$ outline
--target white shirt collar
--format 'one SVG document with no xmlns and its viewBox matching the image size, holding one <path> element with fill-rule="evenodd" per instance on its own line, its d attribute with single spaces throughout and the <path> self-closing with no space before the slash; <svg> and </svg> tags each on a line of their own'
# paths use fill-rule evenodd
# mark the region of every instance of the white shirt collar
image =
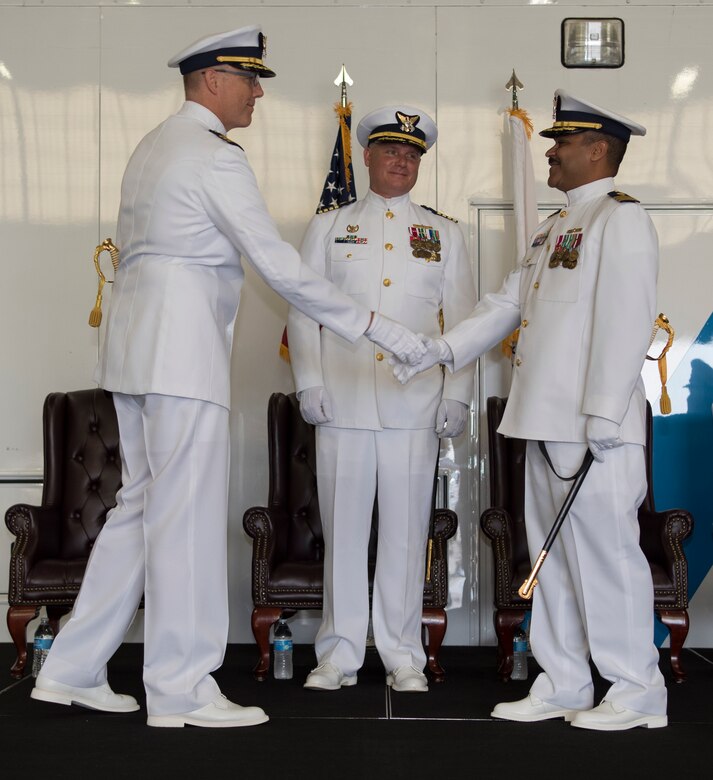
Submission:
<svg viewBox="0 0 713 780">
<path fill-rule="evenodd" d="M 410 193 L 394 198 L 385 198 L 370 189 L 364 199 L 368 202 L 380 208 L 387 209 L 397 207 L 410 201 Z"/>
<path fill-rule="evenodd" d="M 185 116 L 195 119 L 205 125 L 208 129 L 213 130 L 222 134 L 226 134 L 226 129 L 220 120 L 214 113 L 204 106 L 194 101 L 186 100 L 176 115 Z"/>
<path fill-rule="evenodd" d="M 573 189 L 566 193 L 568 204 L 570 206 L 595 198 L 612 191 L 615 190 L 614 179 L 610 177 L 606 177 L 589 183 Z"/>
</svg>

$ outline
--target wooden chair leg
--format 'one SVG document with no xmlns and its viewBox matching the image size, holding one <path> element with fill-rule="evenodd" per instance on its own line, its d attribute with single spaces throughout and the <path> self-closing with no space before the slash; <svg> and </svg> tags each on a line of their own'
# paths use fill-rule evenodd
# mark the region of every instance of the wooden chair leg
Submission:
<svg viewBox="0 0 713 780">
<path fill-rule="evenodd" d="M 445 671 L 439 663 L 439 654 L 445 635 L 447 627 L 447 618 L 445 609 L 441 608 L 427 607 L 423 608 L 422 625 L 426 628 L 427 636 L 427 654 L 428 658 L 427 665 L 431 673 L 432 677 L 434 683 L 442 683 L 445 679 Z"/>
<path fill-rule="evenodd" d="M 689 617 L 686 609 L 677 610 L 671 610 L 659 609 L 657 612 L 661 621 L 669 631 L 670 639 L 670 663 L 674 679 L 676 683 L 681 683 L 685 681 L 687 676 L 682 666 L 680 657 L 683 646 L 689 630 Z"/>
<path fill-rule="evenodd" d="M 260 681 L 264 681 L 268 675 L 270 663 L 269 635 L 270 627 L 282 616 L 282 609 L 278 607 L 255 607 L 252 613 L 251 622 L 252 629 L 259 651 L 259 660 L 253 670 L 253 674 L 256 680 Z"/>
<path fill-rule="evenodd" d="M 503 682 L 509 682 L 513 667 L 513 641 L 515 629 L 522 623 L 525 616 L 525 609 L 520 610 L 496 610 L 494 617 L 495 630 L 498 640 L 498 664 L 497 671 L 498 675 Z"/>
<path fill-rule="evenodd" d="M 28 623 L 36 618 L 39 613 L 39 607 L 27 606 L 9 606 L 7 614 L 7 625 L 17 652 L 17 658 L 10 670 L 11 676 L 15 678 L 21 678 L 25 673 L 27 662 L 27 653 L 26 630 Z"/>
</svg>

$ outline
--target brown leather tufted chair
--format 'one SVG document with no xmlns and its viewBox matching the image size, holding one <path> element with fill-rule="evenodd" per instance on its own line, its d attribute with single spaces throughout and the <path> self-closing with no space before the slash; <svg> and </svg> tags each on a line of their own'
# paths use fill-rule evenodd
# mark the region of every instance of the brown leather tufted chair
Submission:
<svg viewBox="0 0 713 780">
<path fill-rule="evenodd" d="M 121 483 L 121 467 L 118 427 L 111 394 L 99 389 L 48 394 L 43 410 L 44 460 L 44 482 L 41 506 L 18 504 L 7 509 L 5 518 L 7 527 L 16 538 L 11 550 L 7 624 L 17 651 L 17 658 L 10 670 L 13 677 L 22 677 L 27 659 L 26 628 L 44 606 L 56 635 L 61 616 L 71 610 L 78 593 L 92 546 L 105 521 L 107 513 L 116 503 L 116 495 Z"/>
<path fill-rule="evenodd" d="M 507 399 L 491 397 L 487 401 L 487 411 L 490 465 L 490 501 L 493 506 L 483 512 L 480 519 L 482 529 L 491 540 L 495 567 L 494 620 L 498 643 L 498 674 L 504 682 L 510 679 L 513 662 L 513 635 L 532 603 L 521 598 L 517 591 L 531 571 L 524 523 L 525 441 L 505 437 L 497 433 Z M 693 531 L 693 519 L 689 512 L 679 509 L 657 512 L 654 505 L 652 476 L 653 432 L 651 407 L 647 402 L 647 431 L 646 460 L 648 491 L 638 513 L 640 529 L 640 544 L 650 564 L 654 585 L 654 609 L 670 633 L 670 663 L 675 682 L 683 682 L 686 677 L 679 656 L 689 629 L 687 583 L 687 561 L 681 544 Z"/>
<path fill-rule="evenodd" d="M 259 653 L 259 660 L 253 671 L 256 679 L 265 680 L 269 667 L 269 629 L 282 616 L 288 616 L 302 609 L 321 610 L 323 583 L 323 542 L 316 487 L 314 428 L 303 421 L 295 394 L 274 393 L 270 398 L 268 408 L 269 485 L 268 506 L 248 508 L 243 517 L 244 528 L 253 541 L 252 568 L 252 594 L 254 605 L 251 622 Z M 428 667 L 435 682 L 443 681 L 445 673 L 437 660 L 447 625 L 445 608 L 448 595 L 447 572 L 447 541 L 457 531 L 457 517 L 452 510 L 438 509 L 434 511 L 431 577 L 424 584 L 423 624 L 427 631 Z M 370 545 L 370 584 L 373 576 L 379 518 L 375 508 Z"/>
</svg>

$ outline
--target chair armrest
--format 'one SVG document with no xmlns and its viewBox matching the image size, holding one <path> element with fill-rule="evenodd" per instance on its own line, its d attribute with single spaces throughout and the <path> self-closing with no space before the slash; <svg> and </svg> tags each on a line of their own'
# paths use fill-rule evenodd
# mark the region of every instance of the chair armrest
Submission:
<svg viewBox="0 0 713 780">
<path fill-rule="evenodd" d="M 58 510 L 52 507 L 33 506 L 24 504 L 17 504 L 12 506 L 6 511 L 5 518 L 6 526 L 16 538 L 12 552 L 12 559 L 21 559 L 28 569 L 38 560 L 59 557 L 59 538 L 60 520 Z"/>
<path fill-rule="evenodd" d="M 243 527 L 246 532 L 251 538 L 256 540 L 262 538 L 269 539 L 273 533 L 273 526 L 269 511 L 266 507 L 256 506 L 246 510 L 243 517 Z"/>
<path fill-rule="evenodd" d="M 452 510 L 441 508 L 435 511 L 433 534 L 433 539 L 448 540 L 454 536 L 457 530 L 458 522 L 457 514 Z"/>
<path fill-rule="evenodd" d="M 693 516 L 685 510 L 679 509 L 674 509 L 663 511 L 651 511 L 640 508 L 638 515 L 640 530 L 640 545 L 647 559 L 651 562 L 656 562 L 670 572 L 681 560 L 685 561 L 685 555 L 682 548 L 682 543 L 693 531 Z"/>
<path fill-rule="evenodd" d="M 512 519 L 509 513 L 505 508 L 493 507 L 483 511 L 480 518 L 480 525 L 485 534 L 493 541 L 504 540 L 509 544 L 513 534 L 512 525 Z"/>
</svg>

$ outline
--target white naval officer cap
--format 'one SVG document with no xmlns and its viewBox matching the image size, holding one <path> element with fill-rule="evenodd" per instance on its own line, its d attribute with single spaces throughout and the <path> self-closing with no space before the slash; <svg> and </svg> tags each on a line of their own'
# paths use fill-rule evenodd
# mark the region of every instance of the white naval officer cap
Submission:
<svg viewBox="0 0 713 780">
<path fill-rule="evenodd" d="M 415 107 L 402 105 L 403 106 L 388 106 L 377 109 L 364 116 L 357 127 L 357 138 L 362 147 L 367 148 L 371 143 L 386 142 L 408 143 L 416 146 L 423 154 L 435 143 L 438 133 L 437 127 L 429 115 Z"/>
<path fill-rule="evenodd" d="M 276 73 L 265 66 L 263 59 L 266 53 L 266 44 L 267 38 L 263 35 L 259 26 L 247 26 L 232 31 L 215 34 L 201 38 L 171 58 L 167 63 L 169 67 L 179 67 L 182 75 L 198 70 L 226 64 L 237 69 L 257 73 L 264 78 L 274 77 Z"/>
<path fill-rule="evenodd" d="M 572 134 L 593 130 L 614 136 L 628 143 L 631 134 L 642 136 L 646 134 L 645 127 L 612 111 L 599 107 L 592 103 L 573 96 L 558 88 L 554 94 L 553 117 L 553 125 L 538 134 L 548 138 L 556 138 L 564 134 Z"/>
</svg>

